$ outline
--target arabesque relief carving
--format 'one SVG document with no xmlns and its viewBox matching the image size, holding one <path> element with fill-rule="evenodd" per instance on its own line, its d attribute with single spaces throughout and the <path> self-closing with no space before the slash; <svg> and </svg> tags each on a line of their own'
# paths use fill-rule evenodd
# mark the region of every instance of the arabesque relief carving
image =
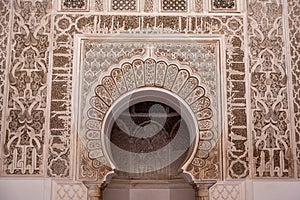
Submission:
<svg viewBox="0 0 300 200">
<path fill-rule="evenodd" d="M 246 109 L 245 90 L 245 80 L 244 57 L 243 50 L 244 46 L 242 34 L 243 32 L 242 18 L 237 16 L 233 17 L 228 16 L 224 17 L 173 17 L 169 16 L 147 17 L 129 16 L 124 18 L 117 16 L 57 15 L 55 18 L 55 36 L 59 41 L 55 42 L 52 93 L 52 101 L 51 114 L 52 112 L 51 135 L 59 131 L 66 142 L 59 141 L 65 149 L 59 157 L 64 160 L 66 170 L 69 165 L 69 158 L 70 158 L 68 142 L 70 140 L 71 114 L 71 100 L 72 70 L 73 40 L 74 34 L 85 33 L 116 33 L 120 30 L 131 31 L 136 30 L 137 34 L 140 30 L 151 31 L 148 29 L 155 29 L 155 27 L 164 27 L 158 30 L 159 33 L 169 33 L 176 32 L 185 33 L 211 34 L 218 33 L 223 34 L 227 37 L 226 43 L 229 48 L 226 51 L 226 55 L 227 84 L 230 89 L 227 94 L 228 104 L 227 110 L 228 120 L 228 141 L 226 145 L 236 147 L 227 149 L 227 153 L 228 177 L 237 178 L 247 177 L 249 173 L 249 165 L 247 143 Z M 62 174 L 57 176 L 66 176 Z M 126 53 L 122 55 L 128 56 Z"/>
<path fill-rule="evenodd" d="M 8 103 L 5 116 L 8 116 L 5 123 L 6 127 L 4 140 L 3 159 L 3 173 L 7 175 L 43 175 L 44 159 L 45 127 L 45 114 L 47 103 L 47 83 L 49 51 L 50 20 L 47 16 L 49 5 L 46 1 L 38 1 L 34 3 L 30 1 L 13 1 L 14 10 L 13 17 L 14 22 L 13 26 L 12 41 L 11 64 L 9 68 L 9 80 Z"/>
<path fill-rule="evenodd" d="M 237 5 L 237 1 L 235 0 L 212 0 L 212 6 L 214 10 L 223 10 L 221 9 L 225 10 L 228 9 L 233 10 L 231 9 L 236 9 Z"/>
<path fill-rule="evenodd" d="M 288 116 L 290 112 L 288 106 L 287 83 L 287 79 L 285 59 L 285 55 L 283 51 L 284 42 L 283 29 L 283 21 L 282 17 L 283 11 L 282 4 L 274 0 L 269 1 L 251 1 L 249 5 L 249 35 L 251 84 L 251 98 L 252 120 L 253 126 L 252 130 L 254 169 L 253 176 L 258 177 L 293 177 L 291 153 L 291 131 L 289 125 Z"/>
<path fill-rule="evenodd" d="M 0 105 L 2 124 L 1 128 L 3 149 L 2 154 L 3 175 L 33 175 L 66 178 L 71 178 L 74 170 L 72 159 L 73 155 L 72 110 L 73 100 L 72 93 L 74 89 L 72 85 L 74 65 L 74 36 L 82 34 L 95 34 L 106 35 L 119 33 L 142 34 L 184 34 L 188 37 L 191 35 L 222 36 L 224 40 L 224 63 L 223 68 L 225 76 L 223 82 L 226 86 L 224 108 L 226 123 L 224 142 L 226 159 L 224 176 L 228 179 L 241 179 L 249 176 L 249 170 L 253 163 L 254 168 L 252 177 L 293 177 L 295 167 L 292 162 L 294 150 L 298 156 L 298 126 L 299 122 L 298 111 L 298 84 L 297 80 L 298 60 L 297 43 L 298 39 L 297 20 L 298 3 L 289 0 L 289 22 L 291 43 L 290 44 L 292 66 L 293 102 L 289 104 L 288 91 L 288 71 L 285 60 L 283 25 L 283 4 L 275 0 L 267 1 L 251 0 L 248 7 L 249 16 L 245 19 L 240 13 L 222 15 L 210 13 L 206 16 L 149 16 L 131 15 L 125 16 L 96 13 L 90 14 L 87 7 L 82 13 L 65 10 L 61 13 L 51 13 L 51 3 L 47 1 L 25 1 L 3 2 L 1 20 L 7 21 L 10 5 L 13 5 L 11 36 L 11 47 L 7 47 L 7 34 L 1 34 L 1 58 L 6 57 L 7 48 L 11 48 L 9 64 L 6 59 L 1 59 L 1 81 L 0 95 L 5 103 Z M 136 56 L 145 56 L 145 49 L 139 44 L 133 44 L 134 46 L 125 50 L 113 60 L 103 62 L 103 72 L 116 62 Z M 180 53 L 179 51 L 162 49 L 157 46 L 153 52 L 156 57 L 164 57 L 172 61 L 177 60 L 180 65 L 189 65 L 186 60 L 191 54 Z M 207 74 L 207 79 L 200 79 L 200 84 L 213 86 L 209 79 L 210 71 L 197 70 L 197 66 L 191 66 L 192 73 Z M 251 116 L 247 118 L 246 82 L 248 73 L 250 77 L 250 86 L 249 91 Z M 214 150 L 209 153 L 206 161 L 215 160 L 222 147 L 217 144 Z M 221 10 L 230 10 L 230 1 L 212 1 Z M 245 37 L 249 45 L 249 73 L 245 68 Z M 155 11 L 156 5 L 151 1 L 146 1 L 141 10 Z M 294 130 L 290 129 L 289 113 L 294 116 Z M 208 172 L 220 170 L 213 164 L 206 166 Z M 9 24 L 1 23 L 4 33 L 8 33 Z M 105 11 L 103 1 L 94 1 L 100 8 Z M 204 176 L 199 173 L 199 177 L 217 177 L 212 172 Z M 248 20 L 248 37 L 246 34 L 244 22 Z M 70 7 L 73 1 L 60 1 Z M 194 165 L 201 165 L 203 161 L 195 159 Z M 202 1 L 193 2 L 203 9 Z M 250 134 L 247 125 L 247 120 L 253 129 Z M 51 86 L 50 90 L 47 81 L 51 75 Z M 109 53 L 119 51 L 116 46 Z M 108 54 L 103 45 L 104 57 Z M 86 7 L 91 3 L 83 0 Z M 294 136 L 297 144 L 291 142 Z M 46 107 L 48 98 L 50 105 Z M 235 1 L 233 12 L 237 5 Z M 211 89 L 210 95 L 215 95 Z M 293 109 L 288 107 L 292 103 Z M 92 72 L 91 77 L 97 74 Z M 50 114 L 45 113 L 50 109 Z M 211 105 L 215 105 L 212 99 Z M 48 162 L 43 164 L 44 159 Z"/>
<path fill-rule="evenodd" d="M 82 106 L 87 105 L 87 114 L 83 113 L 82 128 L 80 131 L 86 130 L 86 134 L 83 143 L 89 153 L 89 159 L 99 162 L 101 166 L 105 167 L 109 165 L 107 159 L 104 155 L 104 151 L 100 140 L 102 132 L 103 119 L 113 102 L 129 91 L 137 88 L 148 87 L 156 87 L 168 90 L 182 98 L 190 107 L 198 121 L 200 136 L 199 151 L 197 156 L 201 158 L 205 162 L 204 157 L 208 157 L 208 154 L 218 141 L 218 135 L 214 127 L 217 123 L 213 118 L 216 114 L 216 108 L 211 107 L 211 100 L 206 95 L 206 91 L 199 83 L 199 79 L 193 76 L 185 69 L 181 69 L 174 64 L 169 64 L 163 60 L 156 60 L 152 58 L 144 59 L 135 59 L 130 62 L 124 62 L 120 63 L 120 67 L 116 66 L 110 71 L 109 75 L 104 76 L 94 90 L 95 94 L 90 98 L 82 102 Z M 83 179 L 92 178 L 97 180 L 98 177 L 86 177 L 82 167 L 79 176 Z M 218 170 L 221 164 L 217 162 L 213 164 Z M 216 174 L 214 178 L 218 178 L 218 171 L 216 170 Z M 94 62 L 87 61 L 87 65 Z M 92 42 L 89 46 L 93 46 Z M 84 102 L 89 102 L 88 105 Z"/>
</svg>

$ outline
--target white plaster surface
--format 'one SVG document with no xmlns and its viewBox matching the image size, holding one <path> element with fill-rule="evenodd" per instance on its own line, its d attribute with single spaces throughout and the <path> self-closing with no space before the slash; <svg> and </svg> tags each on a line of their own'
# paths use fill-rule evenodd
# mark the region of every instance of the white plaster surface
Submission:
<svg viewBox="0 0 300 200">
<path fill-rule="evenodd" d="M 29 179 L 5 179 L 1 178 L 0 181 L 0 200 L 51 200 L 51 181 L 46 179 L 33 179 L 35 180 Z"/>
<path fill-rule="evenodd" d="M 243 194 L 241 200 L 300 200 L 300 182 L 285 180 L 287 181 L 282 181 L 248 180 L 243 184 Z M 0 178 L 0 200 L 51 200 L 51 179 L 18 179 Z M 119 189 L 107 189 L 104 192 L 104 200 L 118 200 L 116 199 L 125 200 L 178 200 L 194 200 L 194 191 L 191 189 Z M 222 183 L 226 185 L 226 182 Z"/>
<path fill-rule="evenodd" d="M 276 182 L 266 181 L 254 181 L 253 184 L 253 200 L 300 200 L 300 182 L 292 181 L 280 181 Z M 246 196 L 250 195 L 246 193 Z"/>
</svg>

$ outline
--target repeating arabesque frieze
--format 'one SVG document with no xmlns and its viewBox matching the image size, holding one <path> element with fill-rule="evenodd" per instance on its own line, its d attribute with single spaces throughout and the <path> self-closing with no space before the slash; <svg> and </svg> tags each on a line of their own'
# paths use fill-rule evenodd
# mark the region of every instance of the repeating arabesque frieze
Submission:
<svg viewBox="0 0 300 200">
<path fill-rule="evenodd" d="M 289 177 L 293 176 L 291 153 L 291 132 L 289 127 L 288 114 L 289 116 L 287 89 L 287 78 L 285 62 L 285 56 L 283 50 L 284 45 L 283 32 L 283 22 L 282 15 L 283 9 L 282 4 L 277 1 L 257 1 L 249 3 L 249 35 L 251 83 L 251 98 L 252 120 L 253 126 L 252 131 L 254 167 L 254 177 Z"/>
<path fill-rule="evenodd" d="M 299 28 L 300 18 L 300 1 L 290 0 L 288 2 L 289 8 L 288 6 L 289 12 L 289 17 L 288 19 L 290 31 L 289 35 L 290 41 L 290 51 L 291 55 L 292 73 L 293 94 L 294 120 L 295 134 L 296 152 L 297 168 L 300 169 L 300 113 L 300 81 L 299 83 L 300 77 L 300 73 L 299 75 L 300 67 L 300 55 L 299 38 L 300 32 Z M 297 172 L 297 176 L 299 179 L 300 175 L 299 169 Z"/>
<path fill-rule="evenodd" d="M 43 175 L 45 134 L 45 116 L 47 92 L 47 76 L 48 70 L 49 48 L 50 22 L 49 17 L 46 16 L 48 7 L 47 2 L 15 1 L 13 3 L 14 8 L 13 17 L 12 41 L 11 64 L 8 69 L 9 73 L 8 105 L 6 111 L 6 116 L 10 116 L 6 120 L 6 127 L 4 140 L 3 159 L 3 173 L 6 175 Z"/>
<path fill-rule="evenodd" d="M 185 13 L 187 12 L 194 11 L 198 13 L 202 13 L 204 7 L 210 7 L 209 12 L 238 12 L 238 0 L 210 0 L 206 1 L 200 0 L 194 0 L 190 1 L 182 0 L 161 0 L 157 1 L 149 0 L 142 1 L 138 0 L 129 0 L 125 1 L 119 0 L 109 0 L 105 2 L 105 4 L 103 0 L 61 0 L 58 10 L 63 12 L 74 11 L 78 11 L 85 12 L 90 10 L 110 12 L 118 11 L 133 12 L 151 12 L 155 11 L 162 12 L 181 12 Z"/>
</svg>

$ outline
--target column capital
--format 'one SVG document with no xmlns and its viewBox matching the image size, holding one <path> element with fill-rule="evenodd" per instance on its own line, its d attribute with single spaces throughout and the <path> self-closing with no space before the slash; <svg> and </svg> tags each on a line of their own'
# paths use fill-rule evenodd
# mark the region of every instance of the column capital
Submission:
<svg viewBox="0 0 300 200">
<path fill-rule="evenodd" d="M 88 190 L 88 200 L 102 200 L 103 198 L 103 196 L 102 191 L 103 191 L 105 187 L 106 186 L 100 183 L 90 182 L 86 182 L 83 184 L 85 184 Z"/>
<path fill-rule="evenodd" d="M 196 196 L 195 200 L 209 200 L 209 188 L 215 184 L 217 182 L 215 181 L 208 181 L 210 182 L 206 182 L 194 183 L 193 186 L 195 190 L 195 196 Z"/>
</svg>

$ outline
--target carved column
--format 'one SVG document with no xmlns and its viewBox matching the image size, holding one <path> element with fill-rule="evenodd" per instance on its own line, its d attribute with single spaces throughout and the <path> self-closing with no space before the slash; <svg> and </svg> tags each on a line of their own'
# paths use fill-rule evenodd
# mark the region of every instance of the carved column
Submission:
<svg viewBox="0 0 300 200">
<path fill-rule="evenodd" d="M 215 182 L 211 182 L 209 183 L 196 183 L 194 184 L 195 194 L 195 200 L 209 200 L 209 188 L 215 184 Z"/>
<path fill-rule="evenodd" d="M 101 187 L 101 184 L 91 183 L 85 183 L 86 187 L 87 185 L 88 191 L 88 200 L 102 200 L 103 198 L 103 192 L 104 188 Z"/>
</svg>

